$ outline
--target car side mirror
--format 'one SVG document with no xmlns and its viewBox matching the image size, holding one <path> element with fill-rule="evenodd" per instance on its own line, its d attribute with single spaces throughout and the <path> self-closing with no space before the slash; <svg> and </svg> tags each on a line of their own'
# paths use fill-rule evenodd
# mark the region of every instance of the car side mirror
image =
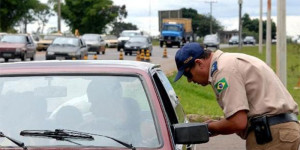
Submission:
<svg viewBox="0 0 300 150">
<path fill-rule="evenodd" d="M 209 133 L 208 128 L 206 123 L 181 123 L 179 124 L 175 124 L 174 127 L 174 139 L 176 144 L 196 144 L 205 143 L 209 141 Z"/>
</svg>

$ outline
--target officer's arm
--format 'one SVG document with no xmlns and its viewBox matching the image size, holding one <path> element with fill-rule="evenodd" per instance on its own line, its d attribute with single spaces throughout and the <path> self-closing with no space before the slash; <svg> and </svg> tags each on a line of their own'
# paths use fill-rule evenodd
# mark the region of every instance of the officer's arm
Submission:
<svg viewBox="0 0 300 150">
<path fill-rule="evenodd" d="M 221 119 L 221 120 L 208 123 L 208 128 L 212 135 L 225 134 L 230 134 L 237 133 L 241 132 L 245 130 L 247 126 L 247 114 L 245 110 L 242 110 L 235 113 L 235 114 L 226 119 Z"/>
</svg>

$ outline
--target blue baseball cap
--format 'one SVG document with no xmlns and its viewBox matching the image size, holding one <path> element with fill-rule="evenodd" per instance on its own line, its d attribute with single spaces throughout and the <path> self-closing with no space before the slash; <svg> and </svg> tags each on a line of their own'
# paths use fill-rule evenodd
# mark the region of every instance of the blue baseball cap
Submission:
<svg viewBox="0 0 300 150">
<path fill-rule="evenodd" d="M 204 49 L 199 45 L 201 44 L 197 43 L 193 42 L 195 43 L 189 43 L 185 44 L 182 48 L 177 51 L 175 57 L 175 61 L 177 66 L 178 72 L 174 80 L 174 82 L 175 82 L 181 78 L 183 74 L 185 69 L 191 65 L 194 61 L 196 59 L 201 56 L 204 52 Z"/>
</svg>

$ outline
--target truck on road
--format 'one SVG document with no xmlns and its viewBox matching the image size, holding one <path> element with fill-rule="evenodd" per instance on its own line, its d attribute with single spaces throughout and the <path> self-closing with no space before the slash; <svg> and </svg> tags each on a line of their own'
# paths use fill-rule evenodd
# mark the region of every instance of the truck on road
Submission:
<svg viewBox="0 0 300 150">
<path fill-rule="evenodd" d="M 172 47 L 173 45 L 178 46 L 179 49 L 184 43 L 189 42 L 192 40 L 193 31 L 192 30 L 192 20 L 187 18 L 166 18 L 162 20 L 162 28 L 160 32 L 161 33 L 160 42 L 160 47 L 163 47 L 164 43 L 167 47 Z"/>
</svg>

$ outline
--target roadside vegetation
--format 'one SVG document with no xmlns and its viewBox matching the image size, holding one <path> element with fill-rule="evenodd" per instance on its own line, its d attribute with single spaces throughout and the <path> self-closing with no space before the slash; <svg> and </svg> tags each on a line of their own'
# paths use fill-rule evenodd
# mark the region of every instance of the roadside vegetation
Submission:
<svg viewBox="0 0 300 150">
<path fill-rule="evenodd" d="M 222 117 L 223 113 L 216 100 L 216 98 L 211 86 L 202 87 L 194 84 L 188 83 L 185 77 L 183 77 L 178 81 L 174 83 L 173 81 L 175 77 L 176 72 L 171 76 L 168 77 L 173 86 L 187 114 L 196 114 L 200 116 L 205 116 L 204 118 L 208 117 L 211 118 L 215 118 Z M 300 45 L 292 44 L 288 44 L 287 49 L 287 88 L 300 107 L 300 88 L 294 88 L 300 85 L 300 72 Z M 235 52 L 248 54 L 259 58 L 265 61 L 266 55 L 264 46 L 263 50 L 264 50 L 263 54 L 259 54 L 258 50 L 258 46 L 249 46 L 247 47 L 243 47 L 242 50 L 239 50 L 238 47 L 232 48 L 227 48 L 222 50 L 225 52 Z M 272 69 L 276 72 L 276 46 L 272 44 Z"/>
</svg>

